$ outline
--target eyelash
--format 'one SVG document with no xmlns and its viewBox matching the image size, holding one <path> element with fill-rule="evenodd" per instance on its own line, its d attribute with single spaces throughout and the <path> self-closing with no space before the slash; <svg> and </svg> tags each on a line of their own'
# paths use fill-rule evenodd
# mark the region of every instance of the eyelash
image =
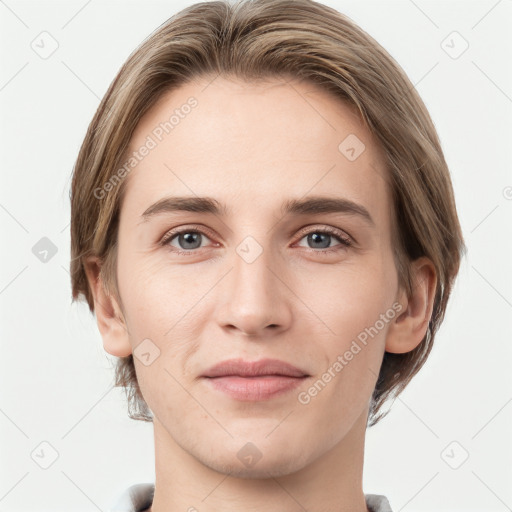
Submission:
<svg viewBox="0 0 512 512">
<path fill-rule="evenodd" d="M 320 228 L 305 230 L 301 230 L 299 241 L 309 234 L 314 233 L 330 235 L 335 238 L 340 242 L 340 245 L 332 248 L 321 249 L 307 248 L 314 253 L 328 254 L 349 248 L 353 245 L 351 239 L 344 235 L 338 230 L 333 228 L 325 227 L 324 228 Z M 171 247 L 169 243 L 172 240 L 177 236 L 184 233 L 199 233 L 209 238 L 213 238 L 211 233 L 203 228 L 192 226 L 184 228 L 170 231 L 165 234 L 160 243 L 163 246 Z M 201 248 L 186 250 L 177 249 L 173 247 L 171 251 L 179 255 L 193 255 Z"/>
</svg>

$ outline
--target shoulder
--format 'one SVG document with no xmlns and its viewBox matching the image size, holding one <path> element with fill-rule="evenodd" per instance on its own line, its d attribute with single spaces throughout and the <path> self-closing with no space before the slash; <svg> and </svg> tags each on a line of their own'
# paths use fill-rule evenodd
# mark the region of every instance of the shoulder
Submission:
<svg viewBox="0 0 512 512">
<path fill-rule="evenodd" d="M 390 504 L 386 496 L 382 495 L 372 494 L 365 494 L 366 503 L 368 508 L 368 512 L 393 512 L 391 508 Z"/>
<path fill-rule="evenodd" d="M 113 507 L 109 508 L 109 512 L 142 512 L 147 510 L 151 507 L 153 499 L 155 487 L 153 483 L 139 483 L 130 486 L 121 493 L 117 498 Z"/>
</svg>

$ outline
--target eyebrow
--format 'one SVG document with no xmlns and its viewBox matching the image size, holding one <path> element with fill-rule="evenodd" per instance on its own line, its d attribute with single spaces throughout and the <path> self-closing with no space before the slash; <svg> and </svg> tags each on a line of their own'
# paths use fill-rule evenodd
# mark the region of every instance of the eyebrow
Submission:
<svg viewBox="0 0 512 512">
<path fill-rule="evenodd" d="M 281 208 L 281 213 L 283 216 L 288 214 L 301 215 L 315 215 L 325 213 L 340 213 L 359 216 L 371 226 L 376 226 L 368 210 L 362 205 L 345 198 L 317 196 L 309 196 L 305 199 L 290 199 L 284 202 Z M 153 204 L 142 213 L 140 222 L 146 222 L 154 216 L 164 213 L 184 211 L 212 214 L 218 216 L 225 217 L 229 212 L 228 207 L 215 199 L 208 197 L 186 196 L 180 197 L 164 197 Z"/>
</svg>

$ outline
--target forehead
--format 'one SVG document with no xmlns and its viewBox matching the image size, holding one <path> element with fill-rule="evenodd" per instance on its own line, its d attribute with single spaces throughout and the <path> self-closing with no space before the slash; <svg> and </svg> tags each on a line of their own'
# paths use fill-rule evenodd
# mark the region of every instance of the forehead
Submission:
<svg viewBox="0 0 512 512">
<path fill-rule="evenodd" d="M 237 210 L 264 206 L 279 208 L 283 200 L 308 194 L 321 195 L 339 191 L 340 195 L 369 204 L 380 202 L 385 209 L 388 198 L 383 153 L 371 134 L 363 124 L 354 108 L 311 83 L 278 79 L 255 83 L 218 77 L 214 79 L 199 79 L 164 94 L 141 119 L 130 141 L 130 153 L 138 153 L 136 166 L 129 172 L 123 205 L 129 215 L 141 215 L 148 205 L 166 195 L 192 195 L 216 197 L 223 203 L 235 202 Z"/>
</svg>

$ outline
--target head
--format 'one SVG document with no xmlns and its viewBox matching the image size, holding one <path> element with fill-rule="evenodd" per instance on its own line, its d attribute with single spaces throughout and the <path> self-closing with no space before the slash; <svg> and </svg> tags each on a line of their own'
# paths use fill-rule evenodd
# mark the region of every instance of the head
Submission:
<svg viewBox="0 0 512 512">
<path fill-rule="evenodd" d="M 284 359 L 304 369 L 313 378 L 295 399 L 296 412 L 270 438 L 282 443 L 293 431 L 302 446 L 316 424 L 325 425 L 324 444 L 309 443 L 311 458 L 341 437 L 363 413 L 371 427 L 383 417 L 382 406 L 390 398 L 399 394 L 426 362 L 443 317 L 464 248 L 448 169 L 436 131 L 422 100 L 400 67 L 377 42 L 339 12 L 310 0 L 257 0 L 233 5 L 223 1 L 195 4 L 170 18 L 132 53 L 110 86 L 89 127 L 74 167 L 71 195 L 71 272 L 73 300 L 83 296 L 96 316 L 106 351 L 117 357 L 116 384 L 126 388 L 131 418 L 166 424 L 180 445 L 206 431 L 200 426 L 204 412 L 184 389 L 210 403 L 215 392 L 205 388 L 200 376 L 212 364 L 231 357 Z M 226 430 L 250 438 L 271 430 L 282 415 L 272 404 L 290 404 L 289 395 L 248 408 L 221 398 L 214 405 Z M 166 196 L 196 198 L 181 211 L 167 211 L 151 206 Z M 344 199 L 343 212 L 331 212 L 326 198 Z M 171 424 L 178 411 L 189 411 L 181 427 Z M 151 365 L 138 356 L 137 348 L 150 353 Z M 319 198 L 307 209 L 296 202 Z M 342 369 L 334 368 L 339 355 L 343 358 Z M 325 386 L 310 390 L 320 378 Z M 290 452 L 298 448 L 288 441 Z"/>
</svg>

